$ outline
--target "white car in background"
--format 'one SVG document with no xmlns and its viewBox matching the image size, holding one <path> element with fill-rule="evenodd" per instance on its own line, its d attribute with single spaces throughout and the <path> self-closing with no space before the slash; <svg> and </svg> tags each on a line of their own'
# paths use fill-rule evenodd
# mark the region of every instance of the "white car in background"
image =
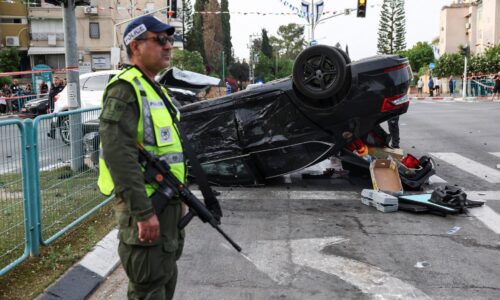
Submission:
<svg viewBox="0 0 500 300">
<path fill-rule="evenodd" d="M 102 98 L 106 86 L 113 77 L 121 71 L 119 70 L 109 70 L 105 71 L 99 71 L 80 75 L 79 79 L 80 81 L 80 108 L 94 108 L 101 107 Z M 53 117 L 53 128 L 49 136 L 55 138 L 55 127 L 59 128 L 59 131 L 62 141 L 69 145 L 69 120 L 68 115 L 64 117 Z M 58 113 L 70 110 L 68 94 L 68 85 L 54 98 L 54 109 L 53 113 Z"/>
<path fill-rule="evenodd" d="M 100 107 L 104 90 L 109 81 L 117 74 L 121 71 L 119 70 L 109 70 L 105 71 L 99 71 L 80 75 L 80 88 L 81 108 L 87 108 Z M 69 110 L 68 87 L 67 85 L 55 98 L 54 109 L 53 113 L 61 112 Z"/>
</svg>

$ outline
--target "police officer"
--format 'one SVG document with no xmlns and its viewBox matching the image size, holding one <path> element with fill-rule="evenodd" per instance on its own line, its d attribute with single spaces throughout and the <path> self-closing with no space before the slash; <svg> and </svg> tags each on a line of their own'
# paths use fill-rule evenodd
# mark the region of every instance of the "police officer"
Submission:
<svg viewBox="0 0 500 300">
<path fill-rule="evenodd" d="M 184 241 L 184 232 L 178 230 L 177 224 L 183 213 L 180 202 L 177 198 L 171 199 L 163 212 L 154 212 L 150 199 L 154 191 L 152 186 L 145 184 L 144 177 L 138 160 L 137 143 L 143 144 L 145 149 L 169 163 L 172 172 L 181 182 L 185 182 L 186 170 L 181 139 L 173 118 L 179 119 L 179 113 L 173 106 L 165 89 L 155 83 L 154 78 L 159 72 L 169 66 L 172 52 L 174 28 L 151 16 L 143 16 L 132 21 L 125 29 L 124 40 L 130 64 L 112 79 L 106 88 L 103 98 L 103 106 L 100 118 L 101 153 L 98 184 L 101 192 L 107 195 L 115 193 L 114 207 L 119 225 L 118 237 L 120 241 L 118 251 L 123 266 L 129 279 L 128 299 L 173 299 L 177 276 L 177 268 L 176 263 L 182 252 Z"/>
</svg>

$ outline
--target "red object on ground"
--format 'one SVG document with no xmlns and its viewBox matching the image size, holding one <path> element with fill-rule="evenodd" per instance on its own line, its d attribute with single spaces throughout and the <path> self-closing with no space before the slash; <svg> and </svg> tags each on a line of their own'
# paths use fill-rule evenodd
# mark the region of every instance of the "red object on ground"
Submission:
<svg viewBox="0 0 500 300">
<path fill-rule="evenodd" d="M 421 165 L 420 164 L 419 160 L 412 155 L 411 154 L 407 154 L 401 161 L 401 163 L 405 165 L 408 168 L 415 169 L 413 168 L 417 168 Z"/>
</svg>

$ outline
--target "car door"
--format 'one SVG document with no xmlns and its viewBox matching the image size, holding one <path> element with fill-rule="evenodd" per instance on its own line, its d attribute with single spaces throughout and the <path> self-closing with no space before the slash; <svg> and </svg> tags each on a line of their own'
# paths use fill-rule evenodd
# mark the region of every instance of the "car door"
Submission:
<svg viewBox="0 0 500 300">
<path fill-rule="evenodd" d="M 104 75 L 93 76 L 88 78 L 84 83 L 81 88 L 81 107 L 83 108 L 100 107 L 101 105 L 103 93 L 106 86 L 110 78 L 110 74 L 102 74 Z"/>
</svg>

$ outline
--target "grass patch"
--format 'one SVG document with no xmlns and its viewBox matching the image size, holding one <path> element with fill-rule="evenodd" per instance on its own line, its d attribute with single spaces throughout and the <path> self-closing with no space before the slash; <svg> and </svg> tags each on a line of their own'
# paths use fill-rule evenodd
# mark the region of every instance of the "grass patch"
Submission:
<svg viewBox="0 0 500 300">
<path fill-rule="evenodd" d="M 0 299 L 33 299 L 58 278 L 70 267 L 92 249 L 94 245 L 104 237 L 116 225 L 110 204 L 108 204 L 92 214 L 78 225 L 46 247 L 41 246 L 41 255 L 37 257 L 31 257 L 0 278 Z M 67 165 L 60 168 L 40 173 L 40 194 L 42 238 L 47 239 L 102 202 L 105 198 L 99 192 L 96 184 L 98 175 L 96 170 L 86 168 L 76 172 L 72 171 Z M 0 268 L 3 268 L 23 254 L 25 246 L 25 225 L 24 204 L 21 174 L 9 174 L 1 177 L 0 188 Z"/>
<path fill-rule="evenodd" d="M 92 249 L 98 241 L 99 241 L 114 228 L 115 223 L 111 205 L 106 205 L 88 218 L 68 233 L 58 239 L 49 246 L 41 248 L 41 255 L 38 257 L 33 257 L 28 259 L 19 266 L 0 278 L 0 299 L 22 300 L 33 299 L 37 297 L 46 288 L 56 280 L 68 269 Z"/>
</svg>

